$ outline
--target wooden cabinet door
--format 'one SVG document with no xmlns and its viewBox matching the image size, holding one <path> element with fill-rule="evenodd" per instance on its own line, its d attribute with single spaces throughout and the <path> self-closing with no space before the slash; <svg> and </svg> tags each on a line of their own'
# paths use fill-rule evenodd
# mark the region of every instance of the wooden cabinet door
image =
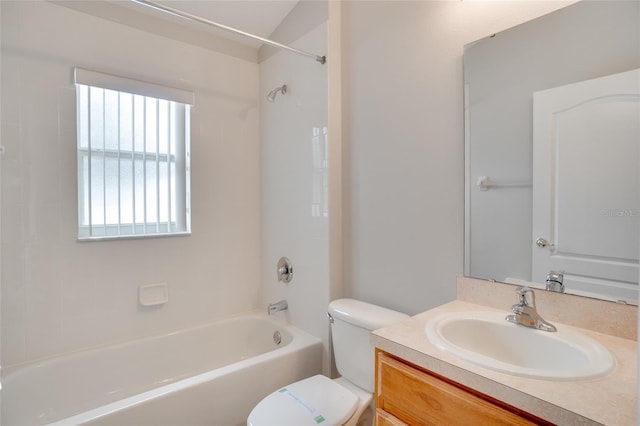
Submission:
<svg viewBox="0 0 640 426">
<path fill-rule="evenodd" d="M 401 423 L 394 423 L 376 412 L 376 425 L 396 425 L 405 423 L 411 425 L 430 425 L 439 426 L 470 425 L 505 426 L 547 424 L 528 419 L 499 405 L 480 395 L 471 392 L 426 372 L 404 363 L 380 351 L 377 351 L 376 362 L 376 409 L 391 414 L 392 420 L 397 420 Z"/>
</svg>

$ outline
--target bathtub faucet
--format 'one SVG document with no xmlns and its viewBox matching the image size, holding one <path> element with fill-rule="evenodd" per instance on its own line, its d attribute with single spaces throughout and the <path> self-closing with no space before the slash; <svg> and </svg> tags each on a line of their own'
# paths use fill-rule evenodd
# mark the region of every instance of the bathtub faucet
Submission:
<svg viewBox="0 0 640 426">
<path fill-rule="evenodd" d="M 268 307 L 268 314 L 270 315 L 273 313 L 287 309 L 288 309 L 288 304 L 286 300 L 281 300 L 281 301 L 274 303 L 269 304 Z"/>
</svg>

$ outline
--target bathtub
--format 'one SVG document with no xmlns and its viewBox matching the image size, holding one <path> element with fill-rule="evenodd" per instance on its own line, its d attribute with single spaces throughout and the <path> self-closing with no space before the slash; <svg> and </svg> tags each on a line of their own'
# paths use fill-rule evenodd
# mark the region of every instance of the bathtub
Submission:
<svg viewBox="0 0 640 426">
<path fill-rule="evenodd" d="M 2 391 L 2 425 L 170 425 L 244 425 L 251 409 L 265 396 L 279 387 L 321 372 L 323 348 L 319 339 L 291 326 L 278 323 L 265 316 L 251 314 L 222 320 L 214 323 L 126 343 L 78 352 L 26 365 L 10 368 L 3 372 Z"/>
</svg>

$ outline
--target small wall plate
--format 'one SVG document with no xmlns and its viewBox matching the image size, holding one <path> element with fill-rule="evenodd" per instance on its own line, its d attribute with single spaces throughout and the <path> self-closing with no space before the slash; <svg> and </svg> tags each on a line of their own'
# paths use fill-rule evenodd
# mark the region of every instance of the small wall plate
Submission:
<svg viewBox="0 0 640 426">
<path fill-rule="evenodd" d="M 151 284 L 143 285 L 139 287 L 139 301 L 142 306 L 153 306 L 160 305 L 164 304 L 168 302 L 168 285 L 165 283 L 159 283 L 155 284 Z"/>
</svg>

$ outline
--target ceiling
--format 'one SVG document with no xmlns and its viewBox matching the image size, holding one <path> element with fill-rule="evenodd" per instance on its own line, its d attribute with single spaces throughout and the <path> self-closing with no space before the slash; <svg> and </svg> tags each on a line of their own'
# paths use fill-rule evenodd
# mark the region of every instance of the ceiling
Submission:
<svg viewBox="0 0 640 426">
<path fill-rule="evenodd" d="M 156 3 L 182 11 L 247 32 L 263 37 L 268 38 L 289 13 L 296 5 L 299 0 L 179 0 L 152 0 Z M 260 47 L 261 43 L 245 37 L 240 37 L 229 32 L 212 29 L 205 24 L 191 21 L 164 13 L 149 7 L 129 1 L 114 1 L 114 3 L 142 13 L 154 16 L 160 19 L 169 20 L 196 30 L 212 32 L 220 36 L 248 46 L 256 48 Z"/>
<path fill-rule="evenodd" d="M 262 46 L 261 42 L 198 22 L 166 13 L 130 0 L 47 0 L 62 6 L 140 29 L 247 59 L 257 59 L 257 50 Z M 269 37 L 291 11 L 302 0 L 150 0 L 156 3 L 240 30 L 265 38 Z"/>
</svg>

